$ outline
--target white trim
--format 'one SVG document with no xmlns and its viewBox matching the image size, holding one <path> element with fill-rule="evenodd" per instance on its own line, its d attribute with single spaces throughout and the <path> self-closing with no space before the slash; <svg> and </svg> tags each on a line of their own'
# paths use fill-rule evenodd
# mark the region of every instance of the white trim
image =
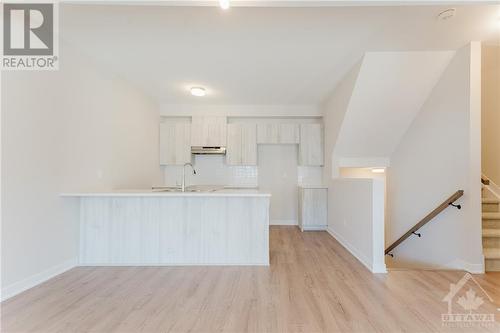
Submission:
<svg viewBox="0 0 500 333">
<path fill-rule="evenodd" d="M 303 231 L 323 231 L 327 230 L 327 226 L 325 225 L 306 225 L 308 226 L 304 226 L 300 229 Z"/>
<path fill-rule="evenodd" d="M 366 157 L 354 158 L 338 157 L 338 167 L 390 167 L 390 159 L 383 157 Z"/>
<path fill-rule="evenodd" d="M 500 199 L 500 186 L 499 186 L 490 179 L 490 184 L 485 186 L 493 195 L 499 199 Z"/>
<path fill-rule="evenodd" d="M 196 266 L 200 267 L 201 266 L 270 266 L 269 262 L 265 263 L 260 262 L 238 263 L 151 263 L 144 262 L 140 263 L 90 263 L 80 264 L 79 267 L 165 267 Z"/>
<path fill-rule="evenodd" d="M 233 0 L 230 7 L 325 7 L 365 6 L 415 6 L 434 5 L 438 6 L 465 5 L 494 5 L 498 4 L 498 0 Z M 131 5 L 154 6 L 181 6 L 204 7 L 218 7 L 219 3 L 213 0 L 95 0 L 91 1 L 87 0 L 63 0 L 60 2 L 65 3 L 81 5 Z"/>
<path fill-rule="evenodd" d="M 385 242 L 384 238 L 385 230 L 385 181 L 378 179 L 373 179 L 372 198 L 372 214 L 373 218 L 372 227 L 372 273 L 387 273 L 387 269 L 386 269 L 384 248 Z"/>
<path fill-rule="evenodd" d="M 298 225 L 297 220 L 288 220 L 274 219 L 270 219 L 270 225 L 277 225 L 290 226 L 294 226 Z"/>
<path fill-rule="evenodd" d="M 27 290 L 36 286 L 48 280 L 73 268 L 77 266 L 78 258 L 73 258 L 43 271 L 35 274 L 20 281 L 14 283 L 6 287 L 1 290 L 0 301 L 4 301 Z"/>
<path fill-rule="evenodd" d="M 393 267 L 389 267 L 387 271 L 408 271 L 412 270 L 435 271 L 463 271 L 468 272 L 472 274 L 484 274 L 484 264 L 473 264 L 466 262 L 461 259 L 456 259 L 451 262 L 445 265 L 421 266 L 415 265 L 417 266 Z M 483 260 L 484 263 L 484 256 L 482 256 Z"/>
<path fill-rule="evenodd" d="M 467 262 L 463 262 L 463 266 L 466 271 L 472 274 L 483 274 L 485 273 L 485 269 L 484 264 L 472 264 Z M 484 262 L 484 258 L 483 256 L 483 260 Z"/>
<path fill-rule="evenodd" d="M 479 264 L 475 264 L 467 262 L 461 259 L 458 259 L 454 261 L 452 266 L 457 268 L 458 269 L 466 271 L 472 274 L 483 274 L 485 273 L 484 260 L 484 255 L 481 255 L 481 263 Z"/>
<path fill-rule="evenodd" d="M 347 250 L 359 261 L 371 272 L 374 273 L 386 273 L 386 271 L 382 272 L 375 271 L 372 267 L 372 264 L 370 260 L 369 260 L 356 249 L 347 241 L 330 227 L 329 227 L 325 230 L 334 238 Z"/>
</svg>

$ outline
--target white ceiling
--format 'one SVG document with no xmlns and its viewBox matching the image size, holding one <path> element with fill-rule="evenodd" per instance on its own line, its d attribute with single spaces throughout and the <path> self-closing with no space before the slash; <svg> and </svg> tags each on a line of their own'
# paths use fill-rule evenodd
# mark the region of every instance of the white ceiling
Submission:
<svg viewBox="0 0 500 333">
<path fill-rule="evenodd" d="M 216 7 L 185 7 L 121 5 L 86 5 L 62 4 L 60 10 L 60 32 L 64 40 L 141 88 L 160 102 L 168 104 L 261 105 L 317 105 L 323 101 L 354 63 L 358 62 L 366 51 L 456 50 L 472 39 L 500 43 L 500 6 L 458 6 L 456 18 L 442 23 L 436 19 L 437 14 L 448 7 L 438 6 L 284 8 L 235 7 L 225 12 Z M 194 84 L 208 88 L 208 95 L 203 98 L 192 97 L 186 89 Z"/>
</svg>

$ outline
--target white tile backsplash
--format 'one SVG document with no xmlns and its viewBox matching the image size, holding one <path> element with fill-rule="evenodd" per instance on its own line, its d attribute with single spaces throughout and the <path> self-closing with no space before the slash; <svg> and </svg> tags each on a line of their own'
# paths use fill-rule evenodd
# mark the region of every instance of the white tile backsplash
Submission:
<svg viewBox="0 0 500 333">
<path fill-rule="evenodd" d="M 188 185 L 224 185 L 229 186 L 252 187 L 258 186 L 258 170 L 257 166 L 230 166 L 225 164 L 225 156 L 221 156 L 195 155 L 193 159 L 193 164 L 198 174 L 193 175 L 189 167 L 186 168 L 186 181 Z M 180 185 L 182 181 L 182 166 L 164 166 L 164 172 L 165 186 L 169 186 Z"/>
<path fill-rule="evenodd" d="M 189 167 L 186 168 L 186 183 L 189 185 L 220 185 L 244 187 L 258 187 L 258 166 L 230 166 L 225 164 L 225 156 L 194 155 L 193 164 L 198 174 L 193 175 Z M 317 185 L 322 184 L 322 167 L 315 167 L 297 166 L 297 185 Z M 182 181 L 182 166 L 163 166 L 164 174 L 164 186 L 171 186 L 180 185 Z"/>
</svg>

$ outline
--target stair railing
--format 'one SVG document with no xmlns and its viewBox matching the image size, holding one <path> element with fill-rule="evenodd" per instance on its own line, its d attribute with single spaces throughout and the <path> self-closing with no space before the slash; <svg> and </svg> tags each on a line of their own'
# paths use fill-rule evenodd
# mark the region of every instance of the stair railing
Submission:
<svg viewBox="0 0 500 333">
<path fill-rule="evenodd" d="M 416 232 L 421 228 L 429 222 L 443 211 L 449 206 L 452 206 L 458 209 L 461 209 L 461 205 L 454 204 L 454 202 L 464 195 L 464 190 L 459 190 L 444 201 L 436 208 L 427 215 L 415 225 L 410 229 L 402 236 L 388 247 L 385 251 L 385 255 L 390 255 L 388 256 L 395 257 L 391 252 L 393 250 L 410 236 L 415 235 L 421 238 L 421 234 Z"/>
</svg>

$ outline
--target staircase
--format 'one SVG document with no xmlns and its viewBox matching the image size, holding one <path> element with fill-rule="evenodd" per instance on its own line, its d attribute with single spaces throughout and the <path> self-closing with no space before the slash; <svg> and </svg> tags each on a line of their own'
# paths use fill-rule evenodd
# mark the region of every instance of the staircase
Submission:
<svg viewBox="0 0 500 333">
<path fill-rule="evenodd" d="M 482 197 L 482 233 L 483 251 L 485 258 L 485 271 L 500 271 L 500 200 L 493 198 L 486 198 Z"/>
</svg>

